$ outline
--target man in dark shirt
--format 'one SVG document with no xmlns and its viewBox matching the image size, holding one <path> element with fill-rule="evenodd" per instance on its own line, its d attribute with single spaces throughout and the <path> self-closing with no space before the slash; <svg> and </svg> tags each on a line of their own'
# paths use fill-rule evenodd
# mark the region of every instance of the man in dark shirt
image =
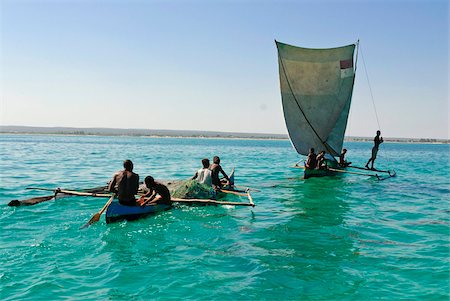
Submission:
<svg viewBox="0 0 450 301">
<path fill-rule="evenodd" d="M 220 164 L 220 159 L 218 156 L 214 156 L 213 160 L 213 164 L 211 164 L 209 168 L 211 171 L 211 178 L 213 187 L 215 190 L 219 190 L 222 188 L 222 184 L 219 177 L 219 172 L 221 173 L 228 182 L 228 184 L 232 184 L 234 183 L 230 183 L 230 180 L 226 173 L 223 170 Z"/>
<path fill-rule="evenodd" d="M 109 185 L 108 190 L 117 194 L 118 198 L 120 204 L 130 206 L 135 206 L 136 204 L 135 196 L 137 193 L 139 186 L 139 177 L 136 173 L 132 172 L 133 168 L 133 163 L 129 160 L 125 160 L 123 164 L 124 170 L 119 172 L 115 174 L 112 180 Z"/>
<path fill-rule="evenodd" d="M 377 154 L 379 147 L 380 144 L 383 143 L 383 139 L 381 136 L 380 138 L 381 132 L 378 130 L 374 139 L 374 146 L 372 149 L 372 155 L 371 157 L 365 166 L 368 170 L 369 168 L 369 164 L 371 161 L 371 167 L 370 169 L 374 170 L 374 162 L 377 156 Z"/>
<path fill-rule="evenodd" d="M 149 190 L 144 196 L 139 199 L 139 203 L 141 206 L 150 205 L 162 204 L 171 205 L 171 196 L 169 191 L 167 187 L 160 183 L 156 182 L 152 176 L 147 176 L 144 181 L 146 186 Z"/>
<path fill-rule="evenodd" d="M 308 153 L 307 159 L 305 163 L 305 168 L 310 169 L 315 169 L 317 165 L 316 155 L 315 152 L 314 148 L 310 148 L 309 155 Z"/>
</svg>

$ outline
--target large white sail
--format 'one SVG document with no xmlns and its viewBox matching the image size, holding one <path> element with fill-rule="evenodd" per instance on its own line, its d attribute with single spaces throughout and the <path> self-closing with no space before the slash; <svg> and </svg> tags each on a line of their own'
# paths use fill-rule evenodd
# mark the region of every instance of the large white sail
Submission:
<svg viewBox="0 0 450 301">
<path fill-rule="evenodd" d="M 334 156 L 338 156 L 342 148 L 351 101 L 355 74 L 353 60 L 355 44 L 337 48 L 319 49 L 300 48 L 275 41 L 278 49 L 280 82 L 283 108 L 287 128 L 292 143 L 299 154 L 307 155 L 311 146 L 318 151 L 324 150 Z"/>
</svg>

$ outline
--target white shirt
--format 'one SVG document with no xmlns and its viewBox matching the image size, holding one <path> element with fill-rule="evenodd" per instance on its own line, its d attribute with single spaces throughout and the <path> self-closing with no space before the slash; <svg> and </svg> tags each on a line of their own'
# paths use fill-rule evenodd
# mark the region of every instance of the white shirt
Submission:
<svg viewBox="0 0 450 301">
<path fill-rule="evenodd" d="M 206 168 L 202 168 L 197 171 L 197 181 L 200 183 L 207 184 L 205 185 L 212 186 L 211 172 L 212 171 Z"/>
</svg>

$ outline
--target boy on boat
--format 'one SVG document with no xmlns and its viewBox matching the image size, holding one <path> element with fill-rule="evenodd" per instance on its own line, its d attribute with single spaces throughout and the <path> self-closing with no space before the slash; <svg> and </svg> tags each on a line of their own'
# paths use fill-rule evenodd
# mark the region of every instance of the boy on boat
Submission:
<svg viewBox="0 0 450 301">
<path fill-rule="evenodd" d="M 198 170 L 192 178 L 192 180 L 198 179 L 197 180 L 198 182 L 204 184 L 208 186 L 211 186 L 212 184 L 212 173 L 210 169 L 209 170 L 210 164 L 210 163 L 209 159 L 205 158 L 201 160 L 203 161 L 202 162 L 203 168 Z"/>
<path fill-rule="evenodd" d="M 340 167 L 345 167 L 350 166 L 348 165 L 352 164 L 352 162 L 348 162 L 345 160 L 345 156 L 347 151 L 348 150 L 344 148 L 341 153 L 339 157 L 339 162 L 338 162 Z"/>
<path fill-rule="evenodd" d="M 211 171 L 211 177 L 213 188 L 216 190 L 220 190 L 222 187 L 222 183 L 219 178 L 219 171 L 224 176 L 227 181 L 225 184 L 232 184 L 229 178 L 225 172 L 223 170 L 220 164 L 220 159 L 218 156 L 214 156 L 213 159 L 213 163 L 209 168 Z"/>
<path fill-rule="evenodd" d="M 310 169 L 315 169 L 317 165 L 316 155 L 315 152 L 314 148 L 310 148 L 309 155 L 308 153 L 307 159 L 305 163 L 305 168 Z"/>
<path fill-rule="evenodd" d="M 151 176 L 147 176 L 145 179 L 145 186 L 150 190 L 137 201 L 140 206 L 151 205 L 162 204 L 171 205 L 171 196 L 169 191 L 167 187 L 159 182 L 155 182 L 154 178 Z"/>
<path fill-rule="evenodd" d="M 384 138 L 380 137 L 381 133 L 380 130 L 378 130 L 374 139 L 374 146 L 372 149 L 372 155 L 371 157 L 365 166 L 368 170 L 369 168 L 369 164 L 371 161 L 371 167 L 370 169 L 374 170 L 374 162 L 377 156 L 377 154 L 379 147 L 380 144 L 383 143 L 383 139 Z"/>
<path fill-rule="evenodd" d="M 113 178 L 108 187 L 108 190 L 117 194 L 118 198 L 120 204 L 128 206 L 135 206 L 136 202 L 135 195 L 137 194 L 139 186 L 139 175 L 133 172 L 133 163 L 129 160 L 125 160 L 123 164 L 124 170 L 117 173 L 113 177 Z"/>
</svg>

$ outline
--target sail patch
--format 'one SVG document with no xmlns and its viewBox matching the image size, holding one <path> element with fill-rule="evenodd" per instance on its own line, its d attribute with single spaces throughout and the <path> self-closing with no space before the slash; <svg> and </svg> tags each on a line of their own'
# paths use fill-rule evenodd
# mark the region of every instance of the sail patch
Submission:
<svg viewBox="0 0 450 301">
<path fill-rule="evenodd" d="M 353 59 L 349 59 L 347 60 L 341 60 L 340 62 L 341 78 L 345 78 L 353 76 L 354 72 L 353 67 Z"/>
</svg>

